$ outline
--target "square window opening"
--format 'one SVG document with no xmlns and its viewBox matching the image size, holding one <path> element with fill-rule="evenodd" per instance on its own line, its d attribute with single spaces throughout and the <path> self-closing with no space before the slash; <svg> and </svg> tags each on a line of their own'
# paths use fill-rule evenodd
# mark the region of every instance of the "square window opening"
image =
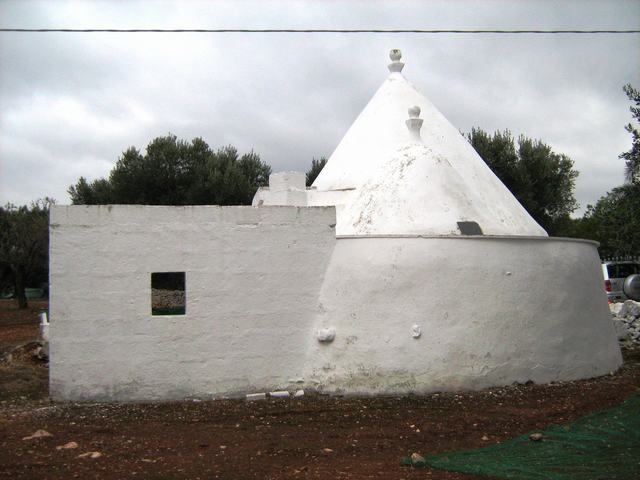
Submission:
<svg viewBox="0 0 640 480">
<path fill-rule="evenodd" d="M 155 272 L 151 274 L 151 303 L 152 315 L 186 315 L 185 272 Z"/>
</svg>

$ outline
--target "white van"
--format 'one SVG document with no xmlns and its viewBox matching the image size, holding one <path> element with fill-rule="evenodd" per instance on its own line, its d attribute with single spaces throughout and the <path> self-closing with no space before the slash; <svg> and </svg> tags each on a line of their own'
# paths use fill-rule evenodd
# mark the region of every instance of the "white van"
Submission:
<svg viewBox="0 0 640 480">
<path fill-rule="evenodd" d="M 630 260 L 628 261 L 607 261 L 602 263 L 602 268 L 605 285 L 605 289 L 608 299 L 612 302 L 620 302 L 628 299 L 623 290 L 623 285 L 626 278 L 631 275 L 636 274 L 640 274 L 640 263 Z"/>
</svg>

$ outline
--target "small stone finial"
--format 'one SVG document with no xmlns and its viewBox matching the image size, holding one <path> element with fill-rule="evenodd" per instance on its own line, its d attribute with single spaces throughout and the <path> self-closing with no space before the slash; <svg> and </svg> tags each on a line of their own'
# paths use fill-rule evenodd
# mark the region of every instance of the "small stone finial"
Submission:
<svg viewBox="0 0 640 480">
<path fill-rule="evenodd" d="M 419 118 L 421 110 L 419 106 L 413 106 L 408 109 L 409 119 L 405 122 L 410 132 L 413 139 L 417 140 L 421 140 L 420 134 L 420 130 L 423 123 L 423 119 Z"/>
<path fill-rule="evenodd" d="M 400 61 L 402 57 L 401 51 L 398 49 L 391 49 L 389 56 L 392 61 L 388 66 L 389 71 L 393 73 L 394 72 L 401 72 L 405 64 Z"/>
<path fill-rule="evenodd" d="M 418 106 L 413 106 L 408 109 L 408 113 L 410 118 L 415 119 L 415 118 L 419 118 L 421 111 L 420 107 Z"/>
</svg>

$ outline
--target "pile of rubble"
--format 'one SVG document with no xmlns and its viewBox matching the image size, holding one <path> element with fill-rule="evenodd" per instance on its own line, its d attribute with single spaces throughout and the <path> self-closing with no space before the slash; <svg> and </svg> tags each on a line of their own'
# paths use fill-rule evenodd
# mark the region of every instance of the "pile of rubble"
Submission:
<svg viewBox="0 0 640 480">
<path fill-rule="evenodd" d="M 152 291 L 152 309 L 160 309 L 173 308 L 185 305 L 185 294 L 184 290 L 158 289 L 154 288 Z"/>
<path fill-rule="evenodd" d="M 616 303 L 610 304 L 610 308 L 612 317 L 618 338 L 622 346 L 628 348 L 640 346 L 640 303 L 632 300 L 628 300 L 623 303 Z"/>
<path fill-rule="evenodd" d="M 31 341 L 0 351 L 0 364 L 10 364 L 19 361 L 23 362 L 31 360 L 39 362 L 48 362 L 49 356 L 49 343 L 46 341 Z"/>
</svg>

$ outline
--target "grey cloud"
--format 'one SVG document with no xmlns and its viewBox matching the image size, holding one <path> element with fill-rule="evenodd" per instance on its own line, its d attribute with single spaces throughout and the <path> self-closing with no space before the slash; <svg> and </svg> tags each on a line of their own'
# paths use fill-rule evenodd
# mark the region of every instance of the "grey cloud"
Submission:
<svg viewBox="0 0 640 480">
<path fill-rule="evenodd" d="M 312 157 L 328 155 L 386 76 L 387 51 L 395 46 L 403 49 L 407 76 L 463 132 L 477 125 L 489 131 L 507 128 L 547 142 L 557 151 L 570 154 L 581 172 L 575 192 L 583 207 L 622 181 L 623 162 L 616 155 L 628 148 L 623 125 L 629 121 L 628 102 L 620 88 L 626 83 L 640 83 L 636 60 L 640 53 L 637 37 L 441 36 L 382 35 L 378 36 L 196 35 L 4 35 L 0 36 L 0 201 L 25 202 L 48 193 L 66 203 L 66 188 L 81 175 L 93 178 L 105 175 L 120 153 L 131 144 L 143 149 L 153 137 L 171 132 L 186 140 L 201 135 L 213 148 L 232 143 L 241 151 L 253 149 L 276 169 L 307 169 Z M 485 2 L 290 2 L 278 4 L 261 2 L 128 2 L 124 9 L 119 2 L 62 3 L 0 2 L 1 22 L 30 26 L 207 27 L 294 27 L 555 28 L 639 28 L 640 6 L 637 2 Z"/>
</svg>

